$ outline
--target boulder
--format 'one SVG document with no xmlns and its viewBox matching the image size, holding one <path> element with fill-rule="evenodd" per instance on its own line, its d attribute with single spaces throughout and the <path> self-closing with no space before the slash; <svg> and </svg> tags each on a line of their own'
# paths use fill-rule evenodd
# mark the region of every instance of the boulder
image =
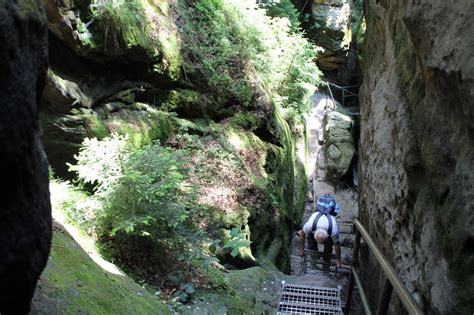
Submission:
<svg viewBox="0 0 474 315">
<path fill-rule="evenodd" d="M 47 67 L 47 30 L 45 14 L 40 0 L 33 1 L 19 0 L 5 0 L 0 2 L 0 104 L 0 144 L 1 152 L 0 175 L 0 195 L 2 202 L 0 213 L 0 313 L 5 315 L 12 314 L 29 314 L 30 305 L 37 281 L 47 262 L 51 241 L 51 209 L 49 195 L 47 158 L 42 148 L 40 126 L 38 120 L 39 99 L 44 86 Z"/>
<path fill-rule="evenodd" d="M 352 129 L 354 125 L 354 121 L 349 114 L 345 113 L 340 109 L 327 112 L 324 119 L 324 151 L 325 163 L 327 175 L 334 179 L 340 178 L 346 174 L 349 169 L 355 151 L 352 134 Z"/>
<path fill-rule="evenodd" d="M 152 123 L 148 116 L 154 113 L 148 113 L 148 108 L 141 106 L 136 106 L 135 98 L 138 93 L 143 98 L 151 97 L 158 101 L 165 96 L 160 96 L 161 91 L 147 90 L 151 96 L 143 95 L 144 88 L 149 88 L 148 83 L 128 81 L 120 81 L 116 79 L 91 76 L 73 76 L 69 74 L 60 74 L 50 69 L 47 76 L 46 85 L 41 101 L 40 121 L 43 129 L 45 149 L 50 163 L 57 175 L 64 178 L 70 178 L 67 163 L 75 163 L 74 156 L 78 151 L 85 138 L 90 137 L 102 138 L 109 135 L 110 131 L 121 132 L 133 132 L 133 128 L 117 126 L 117 116 L 123 116 L 123 125 L 131 121 L 140 122 L 149 127 Z M 137 132 L 142 133 L 143 129 Z"/>
<path fill-rule="evenodd" d="M 318 64 L 322 70 L 335 70 L 345 62 L 345 56 L 351 39 L 350 32 L 350 10 L 349 1 L 345 0 L 314 0 L 311 6 L 312 28 L 310 35 L 314 41 L 321 49 L 318 59 Z"/>
</svg>

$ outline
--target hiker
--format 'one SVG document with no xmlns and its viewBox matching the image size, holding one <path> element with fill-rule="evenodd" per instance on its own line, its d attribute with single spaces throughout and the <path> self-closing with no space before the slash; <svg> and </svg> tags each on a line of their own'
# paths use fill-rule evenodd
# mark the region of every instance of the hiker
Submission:
<svg viewBox="0 0 474 315">
<path fill-rule="evenodd" d="M 332 248 L 334 244 L 336 256 L 336 266 L 341 268 L 341 249 L 339 241 L 339 234 L 336 221 L 336 216 L 339 210 L 339 208 L 335 201 L 334 197 L 328 194 L 318 198 L 318 202 L 316 206 L 316 210 L 305 224 L 302 229 L 296 233 L 299 235 L 300 241 L 299 255 L 304 256 L 304 243 L 306 234 L 308 234 L 308 249 L 318 251 L 318 244 L 324 244 L 324 256 L 327 257 L 332 253 Z"/>
</svg>

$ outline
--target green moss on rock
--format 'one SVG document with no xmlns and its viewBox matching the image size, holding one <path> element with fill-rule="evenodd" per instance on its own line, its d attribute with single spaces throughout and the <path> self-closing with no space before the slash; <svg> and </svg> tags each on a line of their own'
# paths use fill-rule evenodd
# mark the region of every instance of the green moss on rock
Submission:
<svg viewBox="0 0 474 315">
<path fill-rule="evenodd" d="M 106 120 L 107 128 L 112 132 L 122 135 L 128 135 L 131 142 L 135 147 L 140 147 L 150 143 L 154 140 L 158 140 L 163 141 L 176 131 L 177 125 L 174 119 L 174 116 L 169 113 L 156 110 L 150 107 L 149 105 L 141 103 L 134 103 L 132 107 L 133 110 L 122 110 L 119 112 L 111 114 L 110 118 Z"/>
<path fill-rule="evenodd" d="M 271 305 L 276 305 L 278 300 L 278 295 L 277 291 L 278 285 L 275 279 L 282 277 L 280 272 L 260 267 L 254 267 L 241 270 L 234 270 L 227 273 L 223 273 L 219 270 L 211 268 L 209 271 L 209 277 L 214 288 L 210 290 L 202 290 L 198 291 L 190 305 L 186 306 L 182 306 L 177 309 L 180 314 L 266 314 L 275 313 L 275 308 Z"/>
<path fill-rule="evenodd" d="M 93 261 L 83 249 L 61 228 L 57 227 L 54 234 L 51 252 L 47 266 L 42 276 L 33 302 L 34 308 L 52 313 L 75 314 L 171 314 L 168 308 L 157 298 L 145 289 L 139 286 L 126 276 L 113 274 L 103 269 Z"/>
<path fill-rule="evenodd" d="M 99 140 L 104 138 L 110 135 L 110 133 L 103 121 L 99 118 L 99 116 L 95 114 L 91 114 L 91 115 L 85 117 L 84 120 L 84 124 L 87 134 L 90 138 L 98 138 Z"/>
</svg>

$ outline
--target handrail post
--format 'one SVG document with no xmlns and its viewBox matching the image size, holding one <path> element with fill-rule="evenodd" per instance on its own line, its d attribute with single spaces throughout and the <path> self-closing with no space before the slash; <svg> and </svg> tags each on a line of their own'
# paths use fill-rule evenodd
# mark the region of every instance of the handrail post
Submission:
<svg viewBox="0 0 474 315">
<path fill-rule="evenodd" d="M 344 312 L 346 315 L 349 314 L 353 287 L 354 283 L 354 275 L 351 268 L 351 272 L 348 285 L 348 289 L 346 299 Z M 357 264 L 359 249 L 361 238 L 361 234 L 357 228 L 356 229 L 356 235 L 354 247 L 353 252 L 353 256 L 352 267 L 355 268 Z"/>
<path fill-rule="evenodd" d="M 376 314 L 379 315 L 383 315 L 387 314 L 388 309 L 391 296 L 393 289 L 393 287 L 389 279 L 386 279 L 383 288 L 381 296 L 379 302 Z"/>
<path fill-rule="evenodd" d="M 393 267 L 390 264 L 376 244 L 374 240 L 363 226 L 359 220 L 355 219 L 354 222 L 355 225 L 361 234 L 367 244 L 377 263 L 381 266 L 383 271 L 394 290 L 402 303 L 409 314 L 420 315 L 424 313 L 417 304 L 405 286 Z M 392 288 L 385 287 L 387 293 L 391 292 Z"/>
</svg>

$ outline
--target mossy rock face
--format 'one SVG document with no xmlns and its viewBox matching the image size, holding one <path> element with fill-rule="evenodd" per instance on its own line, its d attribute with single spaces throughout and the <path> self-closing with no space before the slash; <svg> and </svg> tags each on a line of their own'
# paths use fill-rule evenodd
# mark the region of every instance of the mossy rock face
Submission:
<svg viewBox="0 0 474 315">
<path fill-rule="evenodd" d="M 173 116 L 168 113 L 159 111 L 144 103 L 135 103 L 128 105 L 118 102 L 112 102 L 93 109 L 81 108 L 71 110 L 68 115 L 56 115 L 52 113 L 44 112 L 40 113 L 40 120 L 43 128 L 45 149 L 50 163 L 58 176 L 71 179 L 72 175 L 68 171 L 67 163 L 74 163 L 74 155 L 78 153 L 80 147 L 85 138 L 96 138 L 101 139 L 115 133 L 128 136 L 132 144 L 137 148 L 150 143 L 154 140 L 165 140 L 170 134 L 174 133 L 177 125 Z"/>
<path fill-rule="evenodd" d="M 167 100 L 159 107 L 163 110 L 177 112 L 183 116 L 193 118 L 197 118 L 204 117 L 206 112 L 204 107 L 204 103 L 200 93 L 196 91 L 192 90 L 180 89 L 170 91 Z"/>
<path fill-rule="evenodd" d="M 267 314 L 274 313 L 278 304 L 278 293 L 279 281 L 282 275 L 280 272 L 261 267 L 252 267 L 247 269 L 231 271 L 223 274 L 219 270 L 213 271 L 219 279 L 215 284 L 215 289 L 210 291 L 198 291 L 189 305 L 181 307 L 177 310 L 181 314 Z"/>
<path fill-rule="evenodd" d="M 74 161 L 73 156 L 78 153 L 82 143 L 87 134 L 84 124 L 84 116 L 69 115 L 57 116 L 53 114 L 41 112 L 40 115 L 40 122 L 42 126 L 44 138 L 43 139 L 45 150 L 47 154 L 49 163 L 53 167 L 56 174 L 61 177 L 70 178 L 68 174 L 68 168 L 66 163 L 73 163 Z"/>
<path fill-rule="evenodd" d="M 83 249 L 71 237 L 62 227 L 56 225 L 52 245 L 52 249 L 47 266 L 40 280 L 33 302 L 33 311 L 42 314 L 57 314 L 61 313 L 70 314 L 128 314 L 132 313 L 141 314 L 171 314 L 168 308 L 156 297 L 145 289 L 139 286 L 126 276 L 112 273 L 105 270 L 93 261 Z"/>
<path fill-rule="evenodd" d="M 157 3 L 144 0 L 127 1 L 118 6 L 111 2 L 64 1 L 60 3 L 50 0 L 44 0 L 45 8 L 47 13 L 49 30 L 59 38 L 66 46 L 77 54 L 87 59 L 99 62 L 118 60 L 128 63 L 134 63 L 149 64 L 149 72 L 166 78 L 172 81 L 178 80 L 180 76 L 180 42 L 174 19 L 176 10 L 173 1 L 161 1 Z"/>
<path fill-rule="evenodd" d="M 80 104 L 81 107 L 90 108 L 95 100 L 82 91 L 80 86 L 75 82 L 62 77 L 56 74 L 51 70 L 49 69 L 44 92 L 43 92 L 41 101 L 42 105 L 42 109 L 57 113 L 61 113 L 68 114 L 75 104 Z"/>
<path fill-rule="evenodd" d="M 221 100 L 214 94 L 200 92 L 195 90 L 183 89 L 176 89 L 170 91 L 166 100 L 159 106 L 161 110 L 175 112 L 181 117 L 185 117 L 191 119 L 202 118 L 215 120 L 230 117 L 235 114 L 235 109 L 228 108 L 226 102 Z"/>
</svg>

